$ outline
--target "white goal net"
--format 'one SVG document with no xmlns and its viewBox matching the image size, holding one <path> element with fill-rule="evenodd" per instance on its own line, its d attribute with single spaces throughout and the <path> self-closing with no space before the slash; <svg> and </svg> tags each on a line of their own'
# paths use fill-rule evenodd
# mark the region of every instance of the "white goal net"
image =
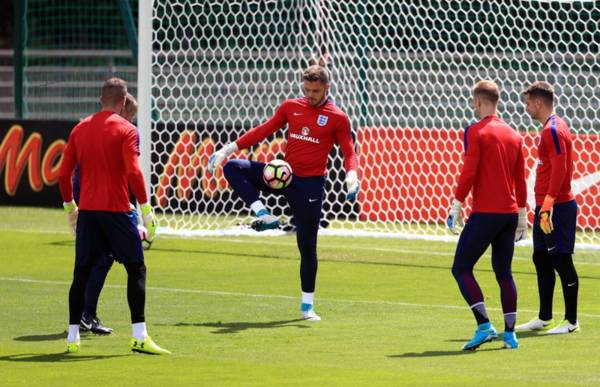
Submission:
<svg viewBox="0 0 600 387">
<path fill-rule="evenodd" d="M 324 231 L 359 235 L 363 233 L 437 238 L 448 234 L 443 226 L 461 165 L 463 128 L 474 121 L 469 92 L 477 80 L 488 78 L 497 81 L 502 87 L 500 116 L 524 136 L 527 149 L 529 202 L 532 206 L 538 126 L 524 111 L 522 91 L 533 80 L 547 80 L 556 86 L 558 112 L 569 122 L 574 135 L 576 162 L 573 187 L 580 207 L 578 243 L 600 246 L 600 38 L 600 3 L 587 1 L 515 1 L 277 0 L 214 1 L 210 0 L 142 0 L 141 7 L 151 5 L 152 65 L 139 67 L 152 76 L 151 162 L 150 169 L 152 193 L 166 231 L 182 233 L 221 233 L 240 229 L 251 220 L 249 209 L 235 196 L 220 173 L 215 180 L 206 174 L 205 167 L 209 154 L 270 117 L 284 99 L 302 96 L 301 74 L 311 56 L 328 55 L 332 79 L 331 94 L 337 105 L 349 115 L 359 157 L 360 196 L 355 204 L 344 203 L 344 174 L 340 152 L 336 146 L 330 158 L 322 225 Z M 232 156 L 267 161 L 285 150 L 285 128 L 256 147 Z M 266 197 L 268 207 L 293 225 L 293 219 L 289 219 L 284 198 Z"/>
</svg>

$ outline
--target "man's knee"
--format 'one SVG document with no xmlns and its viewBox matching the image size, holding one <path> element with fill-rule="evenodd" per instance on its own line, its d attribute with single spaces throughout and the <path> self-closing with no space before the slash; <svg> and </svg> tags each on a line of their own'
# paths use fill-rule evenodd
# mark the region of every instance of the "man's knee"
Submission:
<svg viewBox="0 0 600 387">
<path fill-rule="evenodd" d="M 73 280 L 79 282 L 86 282 L 88 279 L 90 275 L 92 267 L 88 266 L 75 266 L 73 274 Z"/>
<path fill-rule="evenodd" d="M 553 265 L 554 267 L 561 277 L 564 277 L 571 282 L 576 281 L 578 277 L 575 267 L 573 263 L 572 256 L 571 254 L 559 254 L 551 257 L 553 261 Z"/>
<path fill-rule="evenodd" d="M 125 264 L 125 267 L 129 277 L 136 280 L 141 279 L 146 279 L 146 271 L 147 271 L 146 267 L 144 263 L 128 263 L 130 264 Z"/>
<path fill-rule="evenodd" d="M 543 271 L 554 270 L 551 258 L 545 251 L 541 250 L 534 250 L 532 258 L 533 258 L 534 265 L 536 266 L 537 271 Z"/>
<path fill-rule="evenodd" d="M 223 173 L 226 178 L 227 179 L 228 179 L 235 173 L 235 169 L 237 169 L 238 168 L 234 160 L 229 160 L 231 161 L 227 161 L 223 168 Z"/>
<path fill-rule="evenodd" d="M 510 270 L 501 270 L 503 271 L 499 271 L 495 272 L 495 274 L 496 280 L 498 284 L 509 283 L 513 281 L 512 274 Z"/>
<path fill-rule="evenodd" d="M 230 180 L 229 179 L 239 173 L 242 169 L 250 167 L 250 162 L 247 160 L 233 159 L 226 162 L 223 168 L 223 173 L 226 179 Z"/>
<path fill-rule="evenodd" d="M 452 274 L 454 277 L 454 278 L 458 280 L 462 275 L 462 274 L 466 272 L 467 270 L 464 266 L 459 264 L 456 262 L 455 262 L 452 267 L 451 270 Z"/>
</svg>

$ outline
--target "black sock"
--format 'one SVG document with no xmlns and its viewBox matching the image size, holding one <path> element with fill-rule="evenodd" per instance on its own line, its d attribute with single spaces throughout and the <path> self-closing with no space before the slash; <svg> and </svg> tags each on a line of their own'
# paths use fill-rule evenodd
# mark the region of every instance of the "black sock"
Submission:
<svg viewBox="0 0 600 387">
<path fill-rule="evenodd" d="M 473 313 L 477 323 L 479 325 L 489 322 L 489 320 L 485 306 L 483 302 L 481 302 L 471 307 L 471 309 Z"/>
<path fill-rule="evenodd" d="M 533 254 L 533 259 L 536 269 L 540 303 L 539 318 L 546 321 L 552 319 L 552 315 L 553 295 L 555 283 L 555 275 L 553 262 L 551 257 L 544 251 L 540 250 L 536 250 Z"/>
<path fill-rule="evenodd" d="M 146 273 L 146 266 L 142 263 L 136 263 L 134 264 L 124 264 L 128 274 L 127 291 L 127 297 L 130 310 L 132 323 L 136 323 L 145 322 L 144 310 L 145 306 L 145 295 Z"/>
<path fill-rule="evenodd" d="M 577 321 L 578 285 L 578 276 L 574 266 L 571 254 L 559 254 L 552 257 L 554 266 L 560 277 L 563 291 L 565 307 L 565 319 L 569 321 L 571 324 L 575 324 Z"/>
</svg>

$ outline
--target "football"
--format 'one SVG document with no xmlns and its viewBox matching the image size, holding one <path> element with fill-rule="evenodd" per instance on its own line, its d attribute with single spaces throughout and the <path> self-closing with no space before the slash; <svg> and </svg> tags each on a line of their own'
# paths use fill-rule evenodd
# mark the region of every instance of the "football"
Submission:
<svg viewBox="0 0 600 387">
<path fill-rule="evenodd" d="M 281 189 L 287 187 L 291 183 L 292 179 L 292 170 L 290 165 L 286 161 L 279 159 L 274 159 L 265 165 L 263 172 L 263 180 L 270 188 L 275 189 Z"/>
<path fill-rule="evenodd" d="M 142 225 L 138 225 L 138 231 L 140 238 L 142 244 L 143 250 L 149 250 L 151 246 L 152 242 L 147 239 L 147 228 Z"/>
</svg>

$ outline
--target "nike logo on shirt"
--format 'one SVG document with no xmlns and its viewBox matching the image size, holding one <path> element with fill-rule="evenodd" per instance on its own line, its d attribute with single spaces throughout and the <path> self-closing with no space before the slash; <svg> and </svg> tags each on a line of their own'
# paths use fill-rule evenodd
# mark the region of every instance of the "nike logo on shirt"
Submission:
<svg viewBox="0 0 600 387">
<path fill-rule="evenodd" d="M 319 199 L 310 199 L 309 197 L 309 202 L 312 202 L 310 203 L 315 202 Z"/>
<path fill-rule="evenodd" d="M 301 113 L 294 112 L 293 115 L 296 116 L 300 116 L 303 114 Z"/>
<path fill-rule="evenodd" d="M 600 183 L 600 171 L 589 174 L 580 177 L 571 181 L 571 188 L 573 195 L 577 196 L 579 194 L 585 191 L 595 185 Z M 535 208 L 535 195 L 534 190 L 536 175 L 536 171 L 537 170 L 533 169 L 530 174 L 528 178 L 527 184 L 528 190 L 528 197 L 527 201 L 531 208 Z"/>
</svg>

